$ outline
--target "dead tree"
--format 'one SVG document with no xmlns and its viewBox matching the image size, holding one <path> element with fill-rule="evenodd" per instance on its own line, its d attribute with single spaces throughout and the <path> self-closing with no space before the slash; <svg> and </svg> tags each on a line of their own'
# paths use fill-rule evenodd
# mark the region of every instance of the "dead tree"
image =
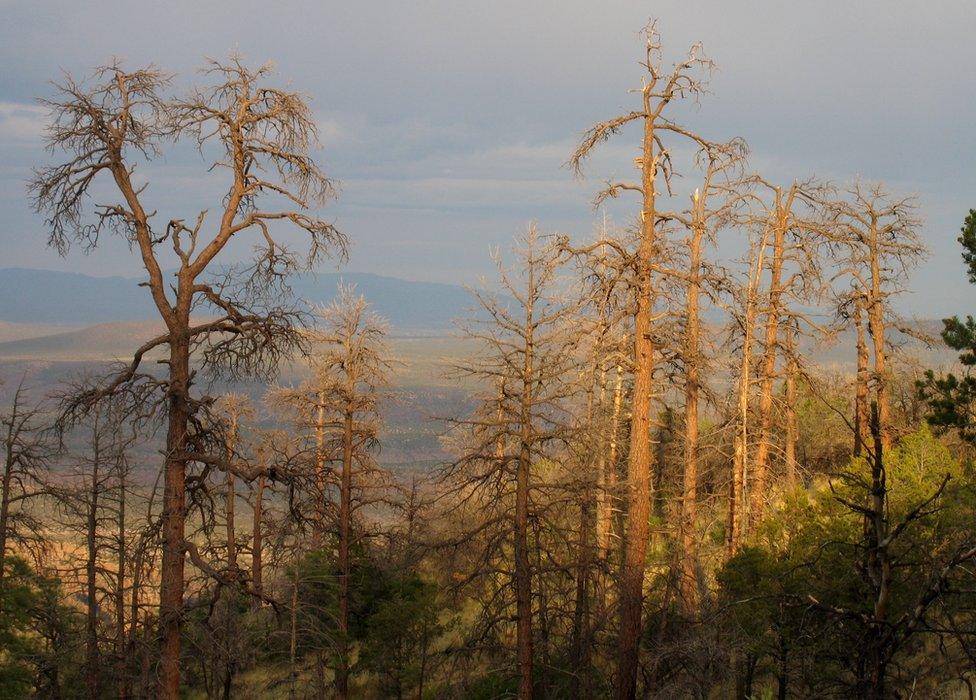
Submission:
<svg viewBox="0 0 976 700">
<path fill-rule="evenodd" d="M 870 377 L 877 407 L 882 444 L 888 449 L 892 443 L 892 433 L 889 390 L 890 378 L 889 360 L 892 344 L 891 331 L 909 331 L 894 312 L 890 299 L 899 293 L 909 271 L 925 257 L 927 250 L 918 235 L 919 220 L 916 214 L 917 205 L 912 197 L 897 198 L 889 195 L 881 184 L 867 185 L 855 183 L 842 199 L 825 202 L 834 222 L 834 241 L 837 245 L 837 268 L 835 279 L 851 288 L 847 298 L 853 306 L 852 319 L 857 329 L 861 328 L 861 314 L 865 314 L 873 361 Z M 865 412 L 863 387 L 867 356 L 863 335 L 859 330 L 857 352 L 859 373 L 857 411 Z M 863 448 L 865 416 L 857 416 L 856 421 L 855 445 Z"/>
<path fill-rule="evenodd" d="M 361 497 L 354 503 L 354 488 L 361 494 L 372 486 L 367 480 L 367 472 L 376 470 L 368 453 L 377 445 L 378 422 L 377 403 L 380 391 L 386 386 L 392 367 L 384 342 L 385 322 L 370 311 L 363 296 L 354 297 L 351 289 L 343 288 L 337 301 L 323 313 L 322 336 L 317 339 L 325 345 L 315 357 L 315 371 L 331 385 L 330 392 L 332 421 L 330 426 L 335 432 L 333 439 L 340 455 L 340 468 L 338 528 L 338 666 L 336 674 L 336 691 L 339 698 L 348 698 L 351 547 L 356 541 L 353 531 L 353 523 L 357 511 L 369 502 Z"/>
<path fill-rule="evenodd" d="M 25 386 L 22 380 L 14 393 L 8 410 L 0 415 L 0 425 L 3 431 L 3 468 L 0 486 L 0 590 L 3 586 L 6 557 L 14 547 L 22 551 L 38 552 L 44 543 L 43 524 L 32 514 L 32 505 L 50 492 L 47 473 L 56 450 L 44 429 L 42 407 L 28 405 Z"/>
<path fill-rule="evenodd" d="M 786 468 L 786 480 L 787 488 L 791 490 L 797 486 L 798 481 L 797 444 L 799 436 L 797 417 L 797 381 L 800 373 L 798 357 L 797 339 L 798 331 L 794 324 L 789 324 L 785 330 L 786 337 L 784 349 L 786 357 L 786 364 L 784 382 L 784 457 Z"/>
<path fill-rule="evenodd" d="M 614 182 L 596 199 L 619 196 L 622 192 L 635 192 L 641 199 L 638 242 L 635 251 L 625 251 L 623 257 L 631 261 L 634 299 L 633 314 L 633 356 L 634 378 L 627 484 L 627 519 L 624 554 L 619 583 L 618 668 L 614 696 L 625 700 L 636 696 L 639 648 L 642 626 L 642 603 L 650 517 L 652 456 L 650 436 L 655 367 L 654 312 L 657 287 L 655 269 L 659 246 L 657 190 L 660 178 L 670 183 L 671 155 L 665 142 L 668 137 L 679 137 L 706 146 L 702 138 L 672 121 L 665 113 L 671 103 L 686 96 L 698 97 L 705 89 L 697 73 L 712 68 L 711 62 L 703 56 L 699 44 L 693 47 L 688 57 L 668 71 L 664 69 L 660 42 L 656 27 L 653 23 L 646 30 L 645 73 L 640 91 L 642 104 L 639 109 L 598 124 L 587 132 L 569 162 L 578 173 L 583 161 L 595 147 L 631 123 L 642 124 L 641 156 L 635 161 L 640 171 L 640 183 Z"/>
<path fill-rule="evenodd" d="M 768 475 L 772 445 L 774 385 L 779 374 L 777 367 L 779 358 L 785 356 L 782 346 L 781 326 L 796 326 L 796 320 L 810 321 L 801 308 L 816 301 L 821 287 L 820 261 L 819 254 L 828 240 L 828 225 L 818 215 L 820 211 L 809 204 L 818 200 L 824 187 L 813 182 L 794 182 L 787 189 L 758 179 L 758 183 L 770 193 L 771 201 L 763 204 L 756 225 L 768 228 L 770 247 L 767 262 L 769 274 L 762 312 L 765 318 L 762 356 L 759 369 L 755 455 L 749 499 L 749 530 L 754 531 L 762 519 L 768 495 Z"/>
<path fill-rule="evenodd" d="M 590 468 L 595 470 L 595 542 L 599 559 L 606 562 L 611 552 L 611 542 L 619 529 L 614 522 L 619 514 L 618 472 L 620 457 L 620 436 L 624 406 L 624 375 L 632 370 L 630 346 L 624 329 L 630 314 L 628 295 L 622 289 L 618 260 L 606 241 L 617 238 L 612 232 L 605 216 L 597 236 L 598 246 L 587 249 L 589 254 L 577 256 L 579 267 L 578 273 L 582 280 L 581 310 L 587 322 L 586 364 L 596 386 L 586 388 L 587 396 L 592 395 L 593 402 L 586 412 L 588 417 L 580 430 L 594 433 L 586 439 L 590 455 L 596 461 Z M 559 242 L 563 250 L 573 253 L 573 249 L 565 237 Z"/>
<path fill-rule="evenodd" d="M 253 417 L 253 410 L 248 399 L 244 394 L 223 394 L 215 403 L 215 412 L 224 422 L 224 454 L 227 465 L 242 462 L 241 447 L 241 425 L 243 420 Z M 232 593 L 224 596 L 224 610 L 223 627 L 220 631 L 222 656 L 220 660 L 223 672 L 223 698 L 229 699 L 238 665 L 240 646 L 238 642 L 237 617 L 235 597 Z M 236 473 L 228 467 L 225 471 L 225 510 L 224 514 L 226 558 L 226 577 L 234 582 L 243 578 L 243 573 L 239 567 L 235 517 L 237 497 L 236 484 Z M 262 473 L 257 479 L 265 478 Z"/>
<path fill-rule="evenodd" d="M 758 231 L 751 228 L 745 282 L 734 291 L 730 312 L 732 317 L 733 337 L 738 335 L 740 344 L 738 351 L 738 368 L 731 422 L 734 430 L 732 467 L 729 483 L 725 548 L 726 558 L 731 558 L 737 551 L 742 537 L 748 464 L 749 460 L 750 404 L 752 385 L 755 320 L 759 310 L 759 289 L 770 239 L 770 230 L 762 226 Z"/>
<path fill-rule="evenodd" d="M 271 432 L 259 436 L 256 452 L 256 458 L 261 473 L 252 485 L 252 496 L 251 500 L 252 520 L 250 552 L 251 552 L 251 578 L 252 588 L 258 594 L 254 599 L 254 606 L 259 607 L 264 593 L 264 566 L 263 555 L 265 531 L 265 503 L 267 483 L 267 478 L 264 467 L 270 464 L 275 450 L 274 441 L 277 436 Z"/>
<path fill-rule="evenodd" d="M 239 440 L 240 424 L 243 419 L 253 417 L 253 410 L 248 399 L 244 394 L 232 394 L 221 395 L 216 404 L 217 414 L 226 421 L 225 434 L 225 460 L 229 464 L 239 460 Z M 232 469 L 227 469 L 225 476 L 225 512 L 224 516 L 225 526 L 226 558 L 228 571 L 232 573 L 238 571 L 235 514 L 237 496 L 236 485 L 236 475 Z"/>
<path fill-rule="evenodd" d="M 123 650 L 125 615 L 124 601 L 127 542 L 125 526 L 125 483 L 128 470 L 127 450 L 136 437 L 116 404 L 106 403 L 96 408 L 82 426 L 84 449 L 68 455 L 67 462 L 72 467 L 70 478 L 74 483 L 60 500 L 69 517 L 64 526 L 78 534 L 82 542 L 75 571 L 80 577 L 80 596 L 85 600 L 84 665 L 85 691 L 89 698 L 100 698 L 107 692 L 104 643 L 113 638 L 102 629 L 100 610 L 111 609 L 114 619 L 114 643 L 116 655 Z"/>
<path fill-rule="evenodd" d="M 187 472 L 190 464 L 223 464 L 219 446 L 204 433 L 198 414 L 208 399 L 190 395 L 195 374 L 190 359 L 195 355 L 204 369 L 240 375 L 273 372 L 279 359 L 304 344 L 297 327 L 302 316 L 275 301 L 277 286 L 288 272 L 337 249 L 343 253 L 345 240 L 330 223 L 308 212 L 330 198 L 334 187 L 308 154 L 316 141 L 316 123 L 302 96 L 265 85 L 269 68 L 249 69 L 235 58 L 226 63 L 210 62 L 205 72 L 212 85 L 176 99 L 163 96 L 170 78 L 154 68 L 126 72 L 117 62 L 98 70 L 89 84 L 78 83 L 69 76 L 56 86 L 57 96 L 43 102 L 50 110 L 47 137 L 49 150 L 68 154 L 67 161 L 39 170 L 30 186 L 36 210 L 45 216 L 50 230 L 49 245 L 65 255 L 73 242 L 94 249 L 105 232 L 116 232 L 137 251 L 148 278 L 145 284 L 166 330 L 137 349 L 130 363 L 65 406 L 65 420 L 71 421 L 100 401 L 133 384 L 143 387 L 142 398 L 162 403 L 167 422 L 163 505 L 160 628 L 162 643 L 159 695 L 176 699 L 180 683 L 179 659 L 184 578 Z M 137 162 L 158 157 L 162 143 L 167 139 L 187 140 L 198 146 L 205 158 L 213 157 L 207 172 L 227 172 L 229 183 L 212 223 L 205 209 L 188 221 L 178 215 L 159 225 L 147 184 L 133 177 Z M 248 273 L 238 268 L 214 277 L 229 243 L 250 236 L 257 241 L 255 263 Z M 296 256 L 276 240 L 272 225 L 293 224 L 312 241 L 308 257 Z M 95 205 L 91 221 L 84 214 L 87 197 L 98 192 L 103 178 L 111 182 L 119 200 Z M 165 356 L 165 373 L 157 378 L 142 368 L 145 356 L 160 349 Z M 172 276 L 164 274 L 159 257 L 164 246 L 174 251 L 178 264 Z M 285 202 L 289 209 L 263 208 L 265 202 Z M 190 317 L 194 310 L 209 315 L 204 321 Z"/>
<path fill-rule="evenodd" d="M 460 374 L 480 381 L 485 387 L 475 414 L 454 422 L 459 457 L 441 473 L 441 499 L 460 521 L 460 534 L 452 535 L 443 546 L 468 549 L 469 565 L 459 584 L 477 587 L 483 613 L 474 633 L 481 640 L 493 635 L 505 620 L 512 620 L 510 590 L 514 595 L 518 698 L 532 698 L 535 636 L 534 614 L 545 615 L 545 605 L 537 587 L 538 563 L 533 564 L 531 555 L 545 519 L 547 498 L 535 465 L 553 454 L 554 446 L 565 440 L 568 427 L 565 401 L 575 390 L 566 378 L 576 362 L 570 347 L 572 335 L 567 324 L 571 308 L 554 296 L 558 257 L 555 248 L 543 245 L 532 227 L 516 249 L 521 267 L 508 274 L 499 266 L 503 291 L 514 299 L 512 307 L 486 294 L 477 294 L 488 320 L 465 328 L 466 334 L 482 347 L 474 363 L 457 368 Z M 504 574 L 505 581 L 496 580 L 498 572 Z"/>
<path fill-rule="evenodd" d="M 852 321 L 855 328 L 856 363 L 855 390 L 855 428 L 854 451 L 855 456 L 860 456 L 864 451 L 864 446 L 868 439 L 869 433 L 869 418 L 868 414 L 870 373 L 869 364 L 869 352 L 866 340 L 866 335 L 864 315 L 864 300 L 859 292 L 854 299 L 854 310 Z"/>
<path fill-rule="evenodd" d="M 351 287 L 340 286 L 338 300 L 318 312 L 318 328 L 311 334 L 312 348 L 309 359 L 312 376 L 298 388 L 279 390 L 274 400 L 281 405 L 290 405 L 301 423 L 314 430 L 314 493 L 321 514 L 327 514 L 326 532 L 334 535 L 337 547 L 336 571 L 337 581 L 337 633 L 335 643 L 335 692 L 341 699 L 349 696 L 350 652 L 350 581 L 352 569 L 352 549 L 365 535 L 360 521 L 363 509 L 388 497 L 390 484 L 386 475 L 376 464 L 372 456 L 378 445 L 379 416 L 378 407 L 394 367 L 385 344 L 386 322 L 370 310 L 365 298 L 356 295 Z"/>
<path fill-rule="evenodd" d="M 684 291 L 684 305 L 681 324 L 681 348 L 678 354 L 683 377 L 684 411 L 683 468 L 678 533 L 678 585 L 682 609 L 692 617 L 697 613 L 699 593 L 697 527 L 699 464 L 699 418 L 703 363 L 700 308 L 703 300 L 714 300 L 727 284 L 725 272 L 709 263 L 704 259 L 704 247 L 708 244 L 715 245 L 718 231 L 734 222 L 736 211 L 744 201 L 742 170 L 747 149 L 740 139 L 724 144 L 713 144 L 699 154 L 704 170 L 702 185 L 691 196 L 690 206 L 686 211 L 667 214 L 663 216 L 679 221 L 687 231 L 687 251 L 686 270 L 663 270 L 665 275 L 677 281 Z"/>
</svg>

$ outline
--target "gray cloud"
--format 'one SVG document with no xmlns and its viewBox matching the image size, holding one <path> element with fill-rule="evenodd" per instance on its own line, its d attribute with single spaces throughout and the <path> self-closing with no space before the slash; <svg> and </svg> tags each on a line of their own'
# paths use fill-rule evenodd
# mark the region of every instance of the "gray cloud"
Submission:
<svg viewBox="0 0 976 700">
<path fill-rule="evenodd" d="M 658 15 L 667 50 L 675 58 L 699 38 L 720 66 L 701 107 L 684 106 L 682 117 L 714 139 L 745 136 L 753 150 L 753 166 L 778 180 L 817 175 L 843 181 L 857 176 L 919 195 L 932 257 L 913 277 L 914 293 L 902 302 L 906 310 L 932 316 L 968 310 L 970 298 L 954 238 L 967 208 L 976 205 L 976 176 L 971 165 L 976 141 L 971 79 L 976 49 L 969 36 L 976 19 L 976 4 L 962 0 L 932 4 L 899 0 L 860 2 L 612 2 L 496 0 L 490 3 L 422 0 L 409 3 L 267 2 L 69 3 L 2 1 L 0 100 L 0 242 L 5 253 L 0 264 L 74 268 L 100 274 L 135 266 L 125 246 L 117 243 L 94 255 L 62 261 L 45 249 L 43 225 L 25 204 L 23 182 L 45 157 L 39 140 L 41 119 L 32 98 L 49 94 L 48 83 L 66 69 L 81 75 L 115 55 L 133 65 L 153 62 L 177 73 L 177 90 L 192 80 L 203 56 L 222 56 L 235 49 L 256 63 L 274 59 L 282 79 L 311 97 L 323 134 L 322 162 L 342 183 L 341 197 L 330 213 L 355 240 L 350 268 L 415 278 L 459 281 L 489 270 L 488 247 L 504 243 L 531 218 L 544 228 L 589 237 L 595 217 L 588 202 L 605 177 L 630 174 L 636 143 L 633 133 L 619 137 L 588 166 L 586 181 L 574 180 L 563 164 L 580 132 L 593 122 L 630 107 L 639 73 L 639 30 L 652 12 Z M 161 216 L 180 216 L 219 191 L 191 153 L 175 150 L 150 171 Z M 626 221 L 628 209 L 614 208 L 615 220 Z"/>
</svg>

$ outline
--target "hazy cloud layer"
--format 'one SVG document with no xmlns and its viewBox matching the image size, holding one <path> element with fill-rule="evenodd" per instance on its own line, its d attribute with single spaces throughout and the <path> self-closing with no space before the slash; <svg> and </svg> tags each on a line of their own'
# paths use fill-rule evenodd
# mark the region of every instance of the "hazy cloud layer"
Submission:
<svg viewBox="0 0 976 700">
<path fill-rule="evenodd" d="M 321 161 L 341 183 L 341 196 L 329 214 L 355 241 L 350 268 L 418 279 L 461 281 L 490 269 L 487 252 L 534 218 L 545 228 L 589 237 L 596 216 L 588 204 L 604 178 L 630 174 L 637 141 L 632 134 L 617 138 L 587 169 L 587 180 L 575 180 L 563 166 L 579 133 L 593 122 L 629 108 L 640 76 L 638 31 L 652 12 L 658 16 L 669 55 L 677 57 L 698 38 L 721 67 L 701 108 L 686 107 L 686 120 L 714 139 L 745 136 L 753 151 L 752 165 L 774 179 L 816 175 L 842 181 L 855 177 L 888 182 L 895 191 L 919 194 L 932 258 L 913 278 L 914 293 L 902 306 L 930 317 L 972 308 L 955 240 L 964 213 L 976 203 L 973 73 L 976 49 L 969 35 L 976 24 L 976 4 L 899 2 L 504 2 L 331 3 L 267 2 L 0 2 L 0 245 L 0 266 L 23 265 L 105 273 L 136 269 L 124 245 L 62 261 L 45 249 L 43 223 L 26 206 L 23 182 L 46 157 L 40 141 L 43 112 L 33 103 L 64 70 L 83 75 L 115 55 L 133 66 L 152 62 L 178 73 L 178 86 L 187 85 L 204 56 L 224 56 L 236 50 L 255 63 L 274 60 L 282 80 L 312 97 L 324 141 Z M 153 202 L 165 217 L 193 217 L 193 207 L 220 192 L 191 153 L 176 149 L 151 170 Z M 625 223 L 628 208 L 617 207 L 613 217 Z"/>
</svg>

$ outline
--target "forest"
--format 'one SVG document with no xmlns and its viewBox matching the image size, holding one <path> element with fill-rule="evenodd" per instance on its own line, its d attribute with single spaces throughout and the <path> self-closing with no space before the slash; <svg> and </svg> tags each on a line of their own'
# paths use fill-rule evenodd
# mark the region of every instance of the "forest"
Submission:
<svg viewBox="0 0 976 700">
<path fill-rule="evenodd" d="M 130 292 L 150 299 L 159 330 L 120 361 L 76 373 L 50 390 L 25 377 L 6 386 L 0 417 L 0 697 L 7 698 L 859 698 L 973 698 L 976 679 L 976 374 L 976 320 L 948 317 L 940 328 L 899 315 L 912 272 L 927 256 L 919 200 L 869 178 L 839 183 L 800 172 L 783 182 L 760 173 L 747 144 L 733 134 L 699 133 L 690 107 L 707 112 L 713 63 L 699 43 L 674 54 L 652 22 L 643 30 L 625 110 L 585 129 L 565 157 L 565 177 L 580 177 L 593 196 L 594 234 L 571 235 L 529 222 L 495 258 L 496 278 L 471 290 L 471 312 L 455 331 L 465 350 L 442 370 L 465 394 L 450 413 L 411 416 L 434 428 L 443 459 L 422 468 L 396 469 L 383 460 L 384 426 L 404 364 L 391 345 L 390 325 L 353 285 L 341 285 L 331 303 L 311 304 L 293 292 L 296 278 L 344 262 L 356 238 L 328 213 L 340 185 L 316 160 L 320 130 L 307 98 L 276 73 L 238 58 L 208 59 L 187 92 L 163 69 L 112 61 L 80 78 L 65 72 L 43 101 L 46 146 L 25 192 L 55 252 L 96 256 L 109 236 L 124 240 L 144 280 Z M 151 169 L 173 147 L 196 151 L 202 177 L 223 191 L 205 210 L 173 211 L 155 201 L 168 184 Z M 609 142 L 632 153 L 632 179 L 605 181 L 589 158 Z M 976 283 L 976 209 L 960 222 L 960 266 L 943 274 Z M 608 204 L 629 212 L 621 226 L 605 213 Z"/>
</svg>

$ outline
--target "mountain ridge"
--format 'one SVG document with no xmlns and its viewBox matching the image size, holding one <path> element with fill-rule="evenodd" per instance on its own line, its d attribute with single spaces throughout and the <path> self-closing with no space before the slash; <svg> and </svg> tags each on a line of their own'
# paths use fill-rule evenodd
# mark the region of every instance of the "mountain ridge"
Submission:
<svg viewBox="0 0 976 700">
<path fill-rule="evenodd" d="M 88 325 L 120 321 L 139 321 L 155 319 L 157 314 L 147 291 L 139 288 L 143 278 L 118 276 L 96 277 L 81 273 L 11 267 L 0 269 L 0 321 L 15 323 Z M 451 328 L 455 319 L 466 316 L 476 305 L 471 293 L 464 287 L 444 283 L 411 281 L 364 272 L 318 272 L 295 276 L 290 282 L 294 295 L 311 304 L 326 304 L 335 299 L 339 283 L 350 284 L 369 301 L 374 310 L 389 321 L 393 328 L 441 330 Z"/>
</svg>

